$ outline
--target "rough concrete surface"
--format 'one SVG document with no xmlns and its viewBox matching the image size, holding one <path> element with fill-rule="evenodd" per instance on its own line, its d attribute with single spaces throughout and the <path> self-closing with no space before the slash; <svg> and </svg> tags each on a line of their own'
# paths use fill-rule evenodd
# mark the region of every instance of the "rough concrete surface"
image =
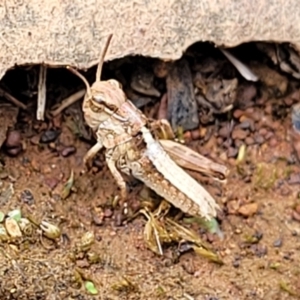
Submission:
<svg viewBox="0 0 300 300">
<path fill-rule="evenodd" d="M 106 61 L 128 55 L 138 54 L 166 59 L 177 59 L 188 46 L 198 41 L 212 41 L 217 45 L 234 46 L 244 42 L 257 40 L 270 41 L 288 41 L 300 47 L 300 2 L 296 0 L 281 1 L 277 0 L 204 0 L 200 1 L 192 0 L 80 0 L 5 0 L 0 5 L 0 49 L 1 53 L 0 78 L 4 75 L 5 71 L 15 65 L 44 63 L 55 65 L 63 65 L 68 64 L 81 68 L 87 68 L 96 64 L 101 48 L 107 35 L 112 32 L 114 36 Z"/>
</svg>

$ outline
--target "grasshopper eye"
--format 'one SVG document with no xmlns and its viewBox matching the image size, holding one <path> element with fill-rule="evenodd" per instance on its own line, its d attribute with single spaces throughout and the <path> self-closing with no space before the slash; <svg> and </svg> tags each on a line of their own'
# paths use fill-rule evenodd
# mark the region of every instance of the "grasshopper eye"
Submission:
<svg viewBox="0 0 300 300">
<path fill-rule="evenodd" d="M 94 98 L 96 102 L 101 103 L 105 103 L 105 99 L 104 99 L 103 95 L 99 94 L 95 95 L 94 96 L 93 98 Z"/>
</svg>

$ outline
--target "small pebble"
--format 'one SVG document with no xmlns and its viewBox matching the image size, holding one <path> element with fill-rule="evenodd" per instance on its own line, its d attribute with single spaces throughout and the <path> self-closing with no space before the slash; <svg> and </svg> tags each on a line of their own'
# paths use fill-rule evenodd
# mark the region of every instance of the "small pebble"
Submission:
<svg viewBox="0 0 300 300">
<path fill-rule="evenodd" d="M 75 153 L 76 152 L 76 148 L 73 146 L 67 146 L 69 147 L 65 147 L 61 152 L 61 154 L 63 157 L 67 157 Z"/>
<path fill-rule="evenodd" d="M 250 247 L 251 251 L 252 249 L 253 254 L 260 258 L 264 256 L 268 253 L 268 250 L 266 246 L 258 244 L 255 244 Z"/>
<path fill-rule="evenodd" d="M 21 135 L 19 131 L 13 130 L 14 131 L 9 131 L 7 135 L 7 138 L 5 142 L 5 146 L 8 148 L 16 148 L 21 146 Z"/>
<path fill-rule="evenodd" d="M 262 136 L 265 136 L 268 132 L 269 131 L 265 128 L 261 128 L 258 130 L 258 134 Z"/>
<path fill-rule="evenodd" d="M 270 147 L 274 147 L 277 146 L 278 142 L 276 138 L 274 137 L 270 139 L 268 143 Z"/>
<path fill-rule="evenodd" d="M 258 208 L 258 204 L 254 202 L 252 203 L 246 204 L 241 206 L 238 210 L 239 213 L 244 216 L 247 217 L 254 215 L 257 212 Z"/>
<path fill-rule="evenodd" d="M 33 195 L 30 190 L 26 189 L 25 190 L 21 192 L 20 197 L 20 199 L 22 202 L 27 204 L 30 205 L 34 204 L 34 199 Z"/>
<path fill-rule="evenodd" d="M 238 268 L 240 265 L 240 259 L 238 258 L 234 258 L 233 263 L 232 264 L 234 268 Z"/>
<path fill-rule="evenodd" d="M 251 137 L 247 137 L 245 140 L 246 145 L 253 145 L 255 142 L 255 140 Z"/>
<path fill-rule="evenodd" d="M 229 147 L 227 151 L 227 157 L 230 158 L 236 157 L 238 153 L 238 149 L 237 148 Z"/>
<path fill-rule="evenodd" d="M 246 104 L 255 98 L 257 93 L 257 89 L 255 85 L 251 83 L 244 83 L 239 86 L 237 98 L 238 98 L 238 103 L 241 104 Z"/>
<path fill-rule="evenodd" d="M 113 211 L 110 209 L 108 208 L 104 210 L 104 217 L 109 218 L 111 218 L 113 214 Z"/>
<path fill-rule="evenodd" d="M 261 111 L 260 110 L 256 110 L 251 113 L 249 113 L 249 117 L 255 121 L 256 122 L 260 121 L 263 115 Z"/>
<path fill-rule="evenodd" d="M 236 109 L 233 113 L 234 118 L 238 119 L 246 113 L 242 110 L 238 109 Z"/>
<path fill-rule="evenodd" d="M 94 215 L 93 217 L 93 221 L 95 225 L 99 226 L 103 225 L 103 216 Z"/>
<path fill-rule="evenodd" d="M 231 135 L 234 140 L 236 139 L 243 140 L 248 136 L 249 132 L 236 127 L 237 128 L 233 128 L 235 129 L 233 130 Z"/>
<path fill-rule="evenodd" d="M 269 130 L 265 136 L 264 135 L 265 140 L 268 140 L 274 136 L 274 133 L 270 131 Z"/>
<path fill-rule="evenodd" d="M 57 139 L 61 132 L 58 130 L 53 129 L 49 129 L 44 132 L 43 133 L 40 138 L 40 143 L 49 143 L 55 141 Z"/>
<path fill-rule="evenodd" d="M 273 244 L 274 247 L 281 247 L 282 245 L 282 239 L 278 238 L 280 239 L 275 240 Z"/>
<path fill-rule="evenodd" d="M 198 140 L 200 137 L 200 130 L 198 129 L 194 129 L 196 130 L 192 130 L 191 133 L 191 138 L 194 140 Z"/>
<path fill-rule="evenodd" d="M 40 144 L 39 143 L 40 137 L 36 135 L 34 136 L 30 139 L 31 144 L 36 145 Z"/>
<path fill-rule="evenodd" d="M 234 142 L 235 147 L 239 148 L 238 149 L 244 144 L 243 141 L 242 141 L 238 139 L 237 138 Z"/>
<path fill-rule="evenodd" d="M 238 128 L 245 129 L 250 129 L 252 132 L 253 130 L 254 132 L 255 128 L 253 120 L 249 119 L 246 119 L 242 121 L 238 126 Z"/>
<path fill-rule="evenodd" d="M 292 185 L 295 184 L 299 184 L 300 182 L 300 173 L 292 173 L 289 177 L 287 181 L 288 183 L 288 184 Z"/>
<path fill-rule="evenodd" d="M 230 134 L 230 130 L 229 126 L 225 126 L 227 125 L 223 126 L 218 132 L 218 135 L 223 138 L 228 138 Z"/>
<path fill-rule="evenodd" d="M 265 141 L 263 136 L 258 134 L 256 134 L 255 133 L 254 138 L 255 143 L 259 144 L 263 144 L 264 142 Z"/>
<path fill-rule="evenodd" d="M 216 141 L 217 142 L 217 146 L 218 144 L 219 146 L 223 144 L 223 138 L 222 137 L 218 137 Z"/>
<path fill-rule="evenodd" d="M 227 209 L 229 214 L 236 214 L 237 211 L 239 207 L 238 201 L 234 200 L 230 201 L 227 204 Z"/>
<path fill-rule="evenodd" d="M 54 188 L 58 185 L 59 181 L 57 178 L 51 177 L 50 178 L 46 178 L 45 180 L 45 184 L 49 187 L 50 187 L 51 190 L 56 189 Z"/>
</svg>

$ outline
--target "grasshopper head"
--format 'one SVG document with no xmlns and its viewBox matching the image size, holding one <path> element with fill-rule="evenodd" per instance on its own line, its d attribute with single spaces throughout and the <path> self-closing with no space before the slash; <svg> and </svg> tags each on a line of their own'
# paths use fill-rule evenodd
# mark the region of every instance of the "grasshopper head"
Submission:
<svg viewBox="0 0 300 300">
<path fill-rule="evenodd" d="M 90 127 L 95 130 L 98 128 L 99 124 L 110 118 L 110 116 L 116 112 L 122 104 L 126 101 L 126 97 L 122 89 L 122 85 L 116 80 L 112 79 L 105 81 L 100 80 L 104 60 L 112 35 L 112 33 L 108 38 L 108 39 L 102 52 L 100 60 L 98 66 L 96 76 L 96 81 L 90 86 L 86 79 L 77 71 L 69 67 L 69 70 L 75 74 L 82 79 L 86 86 L 87 91 L 83 103 L 83 109 L 85 120 Z"/>
<path fill-rule="evenodd" d="M 122 85 L 116 80 L 112 79 L 105 81 L 97 81 L 91 86 L 90 90 L 91 96 L 91 100 L 93 104 L 97 106 L 101 105 L 108 110 L 115 111 L 126 101 L 126 97 L 125 94 L 122 89 Z"/>
</svg>

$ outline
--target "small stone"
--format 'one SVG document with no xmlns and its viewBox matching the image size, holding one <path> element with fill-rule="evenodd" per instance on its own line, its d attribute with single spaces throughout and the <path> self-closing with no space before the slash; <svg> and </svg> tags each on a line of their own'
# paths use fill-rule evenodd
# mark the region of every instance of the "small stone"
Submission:
<svg viewBox="0 0 300 300">
<path fill-rule="evenodd" d="M 36 145 L 40 144 L 39 143 L 40 137 L 36 135 L 37 136 L 33 136 L 30 140 L 31 144 Z"/>
<path fill-rule="evenodd" d="M 45 180 L 45 184 L 50 187 L 51 190 L 54 190 L 57 185 L 58 185 L 59 181 L 57 178 L 51 177 L 50 178 L 46 178 Z"/>
<path fill-rule="evenodd" d="M 238 103 L 241 106 L 245 106 L 255 98 L 257 94 L 257 89 L 255 85 L 251 83 L 244 83 L 239 86 L 237 95 Z"/>
<path fill-rule="evenodd" d="M 91 265 L 90 264 L 87 259 L 83 259 L 81 260 L 76 260 L 76 263 L 77 267 L 82 268 L 87 268 Z"/>
<path fill-rule="evenodd" d="M 287 181 L 289 185 L 290 183 L 290 185 L 297 184 L 297 186 L 300 182 L 300 173 L 294 173 L 290 174 L 290 175 Z"/>
<path fill-rule="evenodd" d="M 260 121 L 262 117 L 263 116 L 261 111 L 257 110 L 254 111 L 250 114 L 249 115 L 250 118 L 256 122 Z"/>
<path fill-rule="evenodd" d="M 225 126 L 227 125 L 223 126 L 218 132 L 218 135 L 223 138 L 228 138 L 230 134 L 230 130 L 229 126 Z"/>
<path fill-rule="evenodd" d="M 254 255 L 255 255 L 260 258 L 264 256 L 268 253 L 268 250 L 266 246 L 259 244 L 255 244 L 250 247 L 250 248 Z"/>
<path fill-rule="evenodd" d="M 37 159 L 33 158 L 31 161 L 31 166 L 35 172 L 36 171 L 39 172 L 40 171 L 40 167 L 39 163 Z"/>
<path fill-rule="evenodd" d="M 238 153 L 238 149 L 233 147 L 229 147 L 227 151 L 227 157 L 230 158 L 236 157 Z"/>
<path fill-rule="evenodd" d="M 240 129 L 241 128 L 234 128 L 234 129 L 231 136 L 232 136 L 233 139 L 236 140 L 234 139 L 244 140 L 248 135 L 249 134 L 248 131 Z"/>
<path fill-rule="evenodd" d="M 245 140 L 246 145 L 253 145 L 255 142 L 253 138 L 251 137 L 247 137 Z"/>
<path fill-rule="evenodd" d="M 268 143 L 270 147 L 274 147 L 277 146 L 278 142 L 276 138 L 274 137 L 275 138 L 271 138 Z"/>
<path fill-rule="evenodd" d="M 19 131 L 15 130 L 11 131 L 9 131 L 7 135 L 7 138 L 5 142 L 5 146 L 9 148 L 13 148 L 20 147 L 21 145 L 21 135 Z"/>
<path fill-rule="evenodd" d="M 262 136 L 265 136 L 268 132 L 269 131 L 265 128 L 261 128 L 258 130 L 258 134 Z"/>
<path fill-rule="evenodd" d="M 242 142 L 244 141 L 242 141 L 238 139 L 237 138 L 234 142 L 235 147 L 239 149 L 244 143 Z"/>
<path fill-rule="evenodd" d="M 274 247 L 281 247 L 282 245 L 282 239 L 278 238 L 280 239 L 275 240 L 273 244 Z"/>
<path fill-rule="evenodd" d="M 25 189 L 27 190 L 22 191 L 20 195 L 20 199 L 22 202 L 27 204 L 30 205 L 34 204 L 34 199 L 33 195 L 30 190 L 29 190 Z"/>
<path fill-rule="evenodd" d="M 227 209 L 229 214 L 236 214 L 236 213 L 238 210 L 239 206 L 238 201 L 234 200 L 230 201 L 229 201 L 227 205 Z"/>
<path fill-rule="evenodd" d="M 217 145 L 219 145 L 219 146 L 223 144 L 223 138 L 222 137 L 218 137 L 216 141 Z"/>
<path fill-rule="evenodd" d="M 267 140 L 268 140 L 274 136 L 274 133 L 270 131 L 268 131 L 264 137 L 266 141 Z"/>
<path fill-rule="evenodd" d="M 16 220 L 12 218 L 7 218 L 5 221 L 5 227 L 7 231 L 7 232 L 10 236 L 14 238 L 18 237 L 22 237 L 22 233 L 18 224 Z"/>
<path fill-rule="evenodd" d="M 234 268 L 238 268 L 240 265 L 240 259 L 238 258 L 236 258 L 234 259 L 232 264 Z"/>
<path fill-rule="evenodd" d="M 50 129 L 46 131 L 41 135 L 39 142 L 42 143 L 50 143 L 56 140 L 60 134 L 61 132 L 58 130 L 52 129 Z"/>
<path fill-rule="evenodd" d="M 103 225 L 103 217 L 102 215 L 98 216 L 99 215 L 93 215 L 93 221 L 95 225 L 99 226 Z"/>
<path fill-rule="evenodd" d="M 234 118 L 238 119 L 243 115 L 246 113 L 242 110 L 238 109 L 236 109 L 233 113 Z"/>
<path fill-rule="evenodd" d="M 254 134 L 254 139 L 255 143 L 259 144 L 259 145 L 264 143 L 264 141 L 265 141 L 263 136 L 258 134 L 256 134 L 255 136 Z"/>
<path fill-rule="evenodd" d="M 253 215 L 257 212 L 258 208 L 258 204 L 254 202 L 252 203 L 246 204 L 242 206 L 238 209 L 238 212 L 242 215 L 246 217 L 252 216 Z"/>
<path fill-rule="evenodd" d="M 111 218 L 113 214 L 113 211 L 110 209 L 108 208 L 104 210 L 104 217 L 107 218 Z"/>
<path fill-rule="evenodd" d="M 69 147 L 65 147 L 61 152 L 61 154 L 63 157 L 67 157 L 75 153 L 76 152 L 76 148 L 73 146 L 67 146 Z"/>
<path fill-rule="evenodd" d="M 242 121 L 238 126 L 239 128 L 244 129 L 251 129 L 249 130 L 253 131 L 255 130 L 254 121 L 250 119 L 246 119 Z"/>
</svg>

